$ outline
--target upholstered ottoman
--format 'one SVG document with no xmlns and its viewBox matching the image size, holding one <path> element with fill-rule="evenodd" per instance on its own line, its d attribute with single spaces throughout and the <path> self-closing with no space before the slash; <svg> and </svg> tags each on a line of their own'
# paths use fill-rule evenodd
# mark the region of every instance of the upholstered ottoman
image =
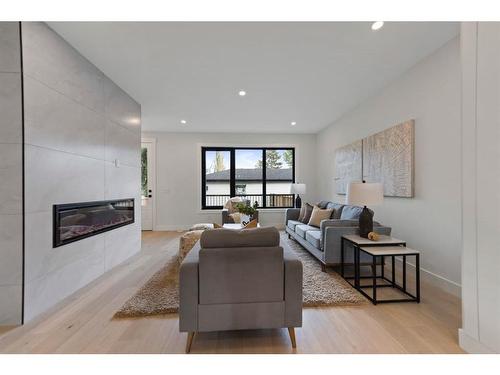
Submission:
<svg viewBox="0 0 500 375">
<path fill-rule="evenodd" d="M 189 231 L 204 230 L 210 229 L 214 229 L 214 224 L 212 223 L 197 223 L 199 224 L 194 224 L 189 230 Z"/>
<path fill-rule="evenodd" d="M 204 230 L 193 230 L 185 233 L 180 237 L 179 244 L 178 258 L 178 262 L 180 265 L 185 257 L 194 246 L 201 236 Z"/>
</svg>

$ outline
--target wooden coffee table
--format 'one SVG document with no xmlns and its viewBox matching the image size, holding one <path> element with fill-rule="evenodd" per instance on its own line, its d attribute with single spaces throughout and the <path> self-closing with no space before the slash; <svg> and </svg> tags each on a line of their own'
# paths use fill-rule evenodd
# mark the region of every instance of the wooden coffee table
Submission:
<svg viewBox="0 0 500 375">
<path fill-rule="evenodd" d="M 227 224 L 223 224 L 223 228 L 227 229 L 231 229 L 236 230 L 242 229 L 245 227 L 240 223 L 225 223 Z M 259 228 L 260 227 L 260 223 L 257 223 L 257 227 Z"/>
</svg>

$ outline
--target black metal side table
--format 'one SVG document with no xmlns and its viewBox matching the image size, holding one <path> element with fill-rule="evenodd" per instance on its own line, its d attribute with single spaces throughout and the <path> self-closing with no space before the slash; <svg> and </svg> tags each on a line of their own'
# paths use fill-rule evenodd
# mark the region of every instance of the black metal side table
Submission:
<svg viewBox="0 0 500 375">
<path fill-rule="evenodd" d="M 341 240 L 341 275 L 346 281 L 374 304 L 380 303 L 401 302 L 420 302 L 420 282 L 419 255 L 418 251 L 406 248 L 406 242 L 389 236 L 381 235 L 378 241 L 369 240 L 358 235 L 344 235 Z M 409 293 L 406 287 L 406 256 L 416 256 L 416 296 Z M 411 298 L 399 299 L 377 299 L 377 288 L 382 287 L 392 287 L 397 289 Z M 353 246 L 354 276 L 345 276 L 345 242 L 349 243 Z M 362 252 L 372 257 L 372 262 L 366 264 L 372 267 L 372 274 L 368 276 L 361 276 L 360 267 L 361 267 L 360 256 Z M 399 285 L 396 281 L 395 272 L 395 257 L 403 256 L 403 286 Z M 392 265 L 392 276 L 390 280 L 385 276 L 384 267 L 386 257 L 391 257 Z M 372 281 L 371 285 L 361 285 L 362 279 L 369 279 Z M 372 293 L 373 297 L 368 295 L 363 289 L 372 288 Z M 377 265 L 380 265 L 381 270 L 380 275 L 377 274 Z M 384 284 L 377 283 L 377 280 L 382 280 Z M 353 284 L 348 280 L 355 280 Z"/>
<path fill-rule="evenodd" d="M 382 303 L 407 302 L 420 302 L 420 252 L 406 247 L 400 246 L 366 247 L 362 246 L 358 248 L 360 252 L 370 255 L 372 258 L 372 285 L 359 285 L 358 291 L 371 301 L 373 304 Z M 416 295 L 409 293 L 407 289 L 407 278 L 406 265 L 408 256 L 415 256 L 415 271 Z M 409 298 L 377 299 L 377 288 L 381 287 L 390 287 L 395 288 L 404 293 Z M 395 272 L 395 257 L 403 257 L 403 286 L 399 285 L 396 281 Z M 385 257 L 391 257 L 392 265 L 392 278 L 389 279 L 383 274 Z M 377 258 L 381 259 L 381 263 L 382 275 L 377 277 Z M 380 278 L 381 278 L 389 283 L 379 285 L 376 280 Z M 372 296 L 369 296 L 363 289 L 366 288 L 372 288 Z M 359 274 L 359 261 L 358 263 L 358 276 Z"/>
</svg>

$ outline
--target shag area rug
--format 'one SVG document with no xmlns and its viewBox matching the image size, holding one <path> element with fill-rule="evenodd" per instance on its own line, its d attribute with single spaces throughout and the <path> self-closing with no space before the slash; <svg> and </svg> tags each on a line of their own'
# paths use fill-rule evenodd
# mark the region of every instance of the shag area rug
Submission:
<svg viewBox="0 0 500 375">
<path fill-rule="evenodd" d="M 339 274 L 328 268 L 326 272 L 322 272 L 320 263 L 297 243 L 289 239 L 285 232 L 281 232 L 281 246 L 290 248 L 297 254 L 303 265 L 303 307 L 354 305 L 366 303 L 366 299 L 348 284 Z M 166 314 L 178 312 L 179 302 L 178 283 L 179 265 L 177 259 L 177 251 L 178 241 L 173 241 L 169 246 L 173 247 L 167 251 L 173 255 L 164 266 L 151 277 L 138 291 L 135 295 L 128 300 L 114 316 L 114 318 L 127 318 Z"/>
</svg>

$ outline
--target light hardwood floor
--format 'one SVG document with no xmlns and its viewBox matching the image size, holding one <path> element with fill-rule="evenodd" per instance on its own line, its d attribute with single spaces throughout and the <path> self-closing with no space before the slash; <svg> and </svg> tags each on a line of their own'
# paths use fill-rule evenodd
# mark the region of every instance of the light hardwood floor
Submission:
<svg viewBox="0 0 500 375">
<path fill-rule="evenodd" d="M 463 353 L 457 343 L 457 332 L 460 322 L 460 300 L 426 284 L 422 284 L 422 303 L 391 304 L 374 306 L 370 304 L 352 307 L 328 307 L 303 309 L 303 327 L 296 329 L 297 349 L 292 349 L 287 329 L 205 333 L 196 335 L 190 353 Z M 144 232 L 142 252 L 84 288 L 32 322 L 0 334 L 0 353 L 184 353 L 187 334 L 178 332 L 178 318 L 176 314 L 154 317 L 119 320 L 111 319 L 116 310 L 165 263 L 172 254 L 167 248 L 171 241 L 178 241 L 179 232 Z"/>
</svg>

